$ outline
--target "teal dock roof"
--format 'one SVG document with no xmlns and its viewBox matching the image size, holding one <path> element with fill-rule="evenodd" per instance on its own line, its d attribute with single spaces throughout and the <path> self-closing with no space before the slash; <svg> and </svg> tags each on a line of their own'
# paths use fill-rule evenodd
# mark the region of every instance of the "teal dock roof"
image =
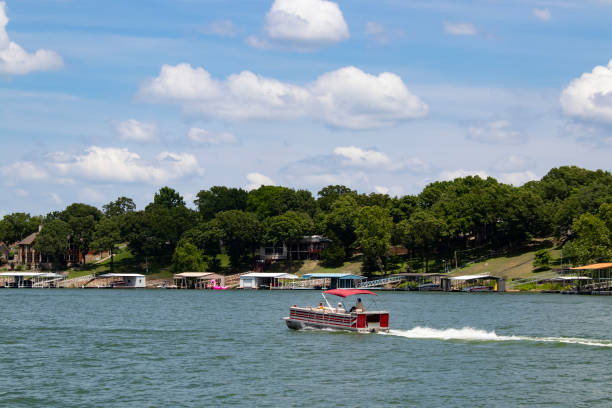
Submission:
<svg viewBox="0 0 612 408">
<path fill-rule="evenodd" d="M 310 273 L 312 274 L 307 274 L 303 275 L 303 278 L 308 279 L 314 279 L 333 278 L 350 280 L 359 279 L 365 279 L 365 277 L 357 275 L 342 273 Z"/>
</svg>

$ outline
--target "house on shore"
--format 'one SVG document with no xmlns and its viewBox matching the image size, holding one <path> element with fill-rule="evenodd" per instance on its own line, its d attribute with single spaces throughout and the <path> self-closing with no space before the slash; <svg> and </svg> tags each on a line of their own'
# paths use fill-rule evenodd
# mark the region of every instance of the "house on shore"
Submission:
<svg viewBox="0 0 612 408">
<path fill-rule="evenodd" d="M 28 269 L 37 269 L 42 262 L 42 255 L 34 249 L 34 244 L 35 240 L 40 231 L 43 226 L 39 226 L 39 230 L 29 235 L 25 238 L 17 243 L 18 248 L 17 253 L 15 257 L 15 266 L 24 265 Z"/>
<path fill-rule="evenodd" d="M 310 236 L 304 236 L 299 242 L 289 245 L 285 244 L 260 246 L 259 255 L 260 259 L 265 261 L 284 260 L 290 259 L 295 260 L 318 260 L 322 251 L 327 248 L 331 240 L 325 237 L 318 235 L 314 235 Z"/>
</svg>

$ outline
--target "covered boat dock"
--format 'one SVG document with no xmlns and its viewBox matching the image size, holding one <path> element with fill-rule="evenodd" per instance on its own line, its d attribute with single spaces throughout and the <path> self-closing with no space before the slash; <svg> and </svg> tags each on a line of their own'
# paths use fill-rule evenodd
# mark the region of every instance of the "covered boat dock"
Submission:
<svg viewBox="0 0 612 408">
<path fill-rule="evenodd" d="M 111 288 L 146 288 L 146 276 L 141 274 L 131 273 L 107 273 L 109 274 L 100 275 L 98 278 L 103 280 L 105 283 L 104 287 Z"/>
<path fill-rule="evenodd" d="M 303 277 L 304 279 L 313 280 L 318 280 L 322 287 L 330 289 L 345 288 L 345 289 L 356 288 L 358 283 L 366 279 L 365 277 L 357 275 L 346 273 L 313 273 L 309 274 L 304 274 Z"/>
<path fill-rule="evenodd" d="M 59 287 L 59 282 L 65 279 L 65 275 L 48 272 L 4 272 L 0 274 L 0 287 L 7 288 L 52 288 Z"/>
<path fill-rule="evenodd" d="M 290 289 L 294 286 L 293 283 L 297 280 L 301 279 L 299 276 L 287 273 L 277 273 L 255 272 L 240 275 L 240 289 Z"/>
<path fill-rule="evenodd" d="M 225 286 L 225 276 L 211 272 L 184 272 L 173 275 L 174 284 L 180 289 L 212 289 L 213 281 L 215 285 Z"/>
<path fill-rule="evenodd" d="M 583 274 L 588 275 L 592 282 L 579 287 L 579 292 L 584 293 L 612 295 L 612 263 L 597 263 L 576 267 L 570 268 L 570 270 Z"/>
<path fill-rule="evenodd" d="M 444 291 L 482 292 L 505 292 L 506 290 L 504 278 L 499 277 L 488 274 L 480 274 L 476 275 L 466 275 L 447 277 L 441 278 L 441 286 Z"/>
</svg>

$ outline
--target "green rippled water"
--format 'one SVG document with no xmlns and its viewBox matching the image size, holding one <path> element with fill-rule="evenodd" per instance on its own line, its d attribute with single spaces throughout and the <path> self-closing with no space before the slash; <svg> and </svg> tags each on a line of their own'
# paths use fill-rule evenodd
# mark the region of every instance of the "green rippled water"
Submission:
<svg viewBox="0 0 612 408">
<path fill-rule="evenodd" d="M 302 407 L 371 407 L 386 406 L 457 407 L 491 406 L 612 407 L 612 318 L 609 313 L 612 298 L 553 295 L 507 294 L 383 293 L 376 298 L 377 307 L 390 311 L 392 331 L 389 335 L 288 330 L 281 319 L 292 304 L 316 304 L 320 295 L 313 291 L 212 292 L 157 290 L 0 290 L 0 407 L 196 407 L 213 406 Z"/>
</svg>

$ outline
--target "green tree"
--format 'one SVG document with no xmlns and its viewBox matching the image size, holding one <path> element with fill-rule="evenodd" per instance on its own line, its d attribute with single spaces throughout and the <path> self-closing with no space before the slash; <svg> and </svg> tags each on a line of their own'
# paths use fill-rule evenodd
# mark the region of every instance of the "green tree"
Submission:
<svg viewBox="0 0 612 408">
<path fill-rule="evenodd" d="M 204 267 L 202 252 L 193 244 L 187 241 L 181 241 L 176 247 L 172 259 L 173 267 L 176 272 L 197 271 L 202 271 Z"/>
<path fill-rule="evenodd" d="M 367 272 L 372 272 L 373 267 L 381 272 L 384 268 L 384 262 L 390 246 L 391 233 L 393 225 L 389 210 L 375 206 L 361 208 L 358 214 L 356 226 L 357 244 L 360 248 L 364 257 L 364 266 Z"/>
<path fill-rule="evenodd" d="M 119 221 L 120 218 L 116 216 L 112 218 L 103 218 L 96 226 L 91 245 L 92 249 L 100 251 L 109 251 L 111 258 L 111 271 L 114 271 L 114 262 L 115 246 L 121 242 L 121 237 Z"/>
<path fill-rule="evenodd" d="M 350 194 L 357 195 L 356 191 L 342 185 L 330 185 L 321 189 L 318 193 L 317 203 L 320 209 L 325 212 L 329 211 L 331 208 L 333 203 L 340 197 L 344 195 Z"/>
<path fill-rule="evenodd" d="M 222 211 L 215 216 L 215 220 L 219 228 L 222 232 L 222 238 L 224 246 L 229 256 L 232 268 L 238 268 L 241 263 L 241 258 L 250 251 L 253 257 L 256 248 L 261 244 L 262 236 L 262 227 L 261 223 L 255 214 L 236 210 Z"/>
<path fill-rule="evenodd" d="M 182 196 L 175 190 L 169 187 L 165 186 L 160 189 L 154 196 L 154 204 L 163 206 L 169 209 L 182 206 L 183 208 L 186 204 Z"/>
<path fill-rule="evenodd" d="M 420 253 L 426 273 L 429 269 L 429 261 L 433 252 L 440 244 L 440 242 L 446 234 L 446 225 L 444 221 L 435 215 L 432 211 L 424 210 L 418 210 L 412 214 L 409 220 L 403 220 L 396 225 L 396 234 L 400 242 L 408 248 L 416 248 Z"/>
<path fill-rule="evenodd" d="M 551 256 L 548 250 L 546 249 L 537 250 L 534 257 L 533 266 L 536 270 L 540 270 L 549 269 L 549 265 L 551 261 Z"/>
<path fill-rule="evenodd" d="M 48 258 L 52 258 L 55 265 L 62 263 L 68 251 L 69 237 L 71 230 L 69 224 L 61 220 L 53 220 L 44 224 L 42 230 L 37 236 L 34 242 L 34 248 L 43 255 Z"/>
<path fill-rule="evenodd" d="M 120 196 L 114 201 L 112 201 L 107 204 L 103 205 L 103 210 L 104 214 L 108 217 L 115 217 L 123 215 L 129 212 L 135 211 L 136 207 L 134 201 L 130 198 L 124 196 Z"/>
<path fill-rule="evenodd" d="M 26 213 L 18 213 L 6 214 L 0 221 L 0 241 L 9 244 L 14 243 L 23 239 L 30 234 L 37 231 L 40 224 L 42 224 L 42 217 L 38 216 L 33 217 Z"/>
<path fill-rule="evenodd" d="M 610 231 L 607 227 L 604 221 L 591 214 L 582 214 L 572 225 L 572 229 L 575 235 L 574 239 L 564 245 L 564 256 L 571 258 L 576 264 L 587 264 L 595 262 L 600 262 L 609 260 L 612 256 L 611 242 L 610 237 Z"/>
<path fill-rule="evenodd" d="M 197 198 L 193 201 L 197 207 L 200 214 L 204 220 L 210 220 L 219 212 L 233 210 L 246 210 L 247 202 L 248 192 L 240 188 L 230 188 L 222 186 L 214 186 L 207 190 L 202 190 L 197 194 Z"/>
<path fill-rule="evenodd" d="M 83 263 L 85 259 L 85 255 L 89 252 L 96 224 L 102 217 L 102 213 L 95 207 L 81 203 L 75 203 L 70 205 L 61 213 L 60 217 L 63 221 L 67 222 L 71 230 L 71 238 L 73 243 L 79 250 L 83 257 Z"/>
<path fill-rule="evenodd" d="M 341 267 L 344 263 L 344 259 L 346 258 L 346 254 L 343 246 L 339 239 L 332 235 L 327 237 L 332 240 L 331 241 L 330 245 L 321 252 L 321 262 L 322 266 L 327 267 L 334 268 Z"/>
<path fill-rule="evenodd" d="M 345 194 L 335 200 L 331 206 L 331 211 L 324 216 L 323 222 L 325 230 L 325 235 L 330 236 L 335 236 L 338 241 L 342 244 L 346 257 L 351 257 L 354 244 L 357 238 L 356 231 L 355 233 L 357 219 L 359 212 L 359 207 L 354 195 Z"/>
<path fill-rule="evenodd" d="M 197 213 L 183 206 L 168 208 L 164 205 L 159 204 L 149 204 L 145 210 L 126 214 L 122 219 L 121 229 L 122 233 L 122 239 L 128 242 L 128 247 L 137 258 L 154 257 L 161 261 L 170 260 L 176 246 L 184 233 L 195 225 L 197 220 Z"/>
<path fill-rule="evenodd" d="M 286 187 L 276 186 L 263 186 L 249 192 L 247 200 L 247 210 L 257 214 L 262 220 L 268 217 L 279 215 L 291 210 L 298 211 L 305 207 L 306 210 L 313 205 L 308 201 L 307 194 L 303 193 L 297 194 L 295 190 Z"/>
<path fill-rule="evenodd" d="M 192 243 L 208 257 L 208 269 L 212 271 L 218 272 L 220 268 L 220 262 L 217 257 L 221 254 L 221 242 L 223 238 L 223 232 L 220 227 L 217 220 L 211 220 L 185 232 L 182 239 Z"/>
</svg>

